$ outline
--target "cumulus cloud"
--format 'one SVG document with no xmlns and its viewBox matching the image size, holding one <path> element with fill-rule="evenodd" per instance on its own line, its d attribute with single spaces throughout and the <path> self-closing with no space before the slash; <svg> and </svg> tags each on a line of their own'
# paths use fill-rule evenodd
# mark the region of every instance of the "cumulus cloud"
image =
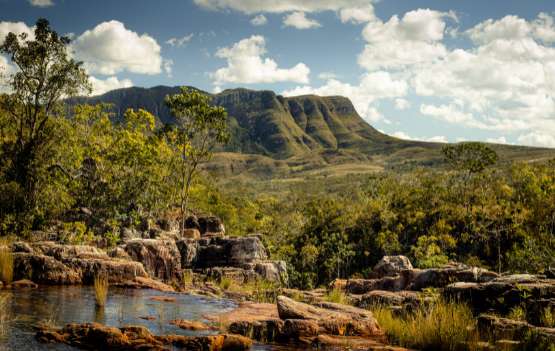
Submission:
<svg viewBox="0 0 555 351">
<path fill-rule="evenodd" d="M 266 51 L 266 46 L 265 37 L 258 35 L 253 35 L 234 44 L 230 47 L 221 48 L 216 53 L 216 57 L 227 60 L 227 66 L 219 69 L 211 74 L 215 85 L 218 86 L 228 83 L 240 83 L 245 84 L 264 83 L 287 82 L 308 83 L 310 70 L 304 63 L 299 63 L 293 67 L 289 68 L 279 68 L 277 62 L 270 58 L 265 57 Z"/>
<path fill-rule="evenodd" d="M 165 43 L 171 46 L 177 47 L 181 47 L 187 44 L 193 39 L 195 33 L 191 33 L 182 37 L 175 37 L 168 39 Z"/>
<path fill-rule="evenodd" d="M 318 77 L 319 79 L 328 81 L 327 80 L 335 79 L 339 78 L 336 76 L 338 75 L 333 72 L 323 72 L 318 75 Z"/>
<path fill-rule="evenodd" d="M 421 138 L 413 137 L 404 132 L 400 131 L 398 131 L 391 134 L 391 135 L 397 138 L 407 140 L 424 141 L 431 142 L 444 143 L 448 143 L 448 141 L 447 137 L 443 136 L 423 137 Z"/>
<path fill-rule="evenodd" d="M 109 91 L 121 88 L 125 88 L 133 86 L 132 80 L 126 79 L 120 80 L 116 77 L 112 76 L 107 78 L 103 80 L 90 76 L 89 81 L 92 86 L 92 95 L 100 95 L 105 93 Z"/>
<path fill-rule="evenodd" d="M 262 26 L 266 24 L 267 24 L 267 18 L 263 14 L 259 14 L 251 19 L 250 22 L 252 25 L 257 26 Z"/>
<path fill-rule="evenodd" d="M 162 69 L 162 58 L 160 54 L 160 47 L 155 39 L 147 34 L 140 35 L 137 33 L 125 28 L 124 24 L 118 21 L 112 20 L 113 21 L 103 22 L 92 29 L 86 31 L 78 37 L 72 44 L 72 49 L 76 58 L 85 62 L 85 67 L 89 73 L 96 73 L 104 75 L 112 75 L 124 71 L 142 74 L 159 74 Z"/>
<path fill-rule="evenodd" d="M 0 43 L 3 43 L 8 33 L 12 32 L 18 35 L 24 33 L 28 35 L 28 39 L 34 39 L 34 28 L 28 26 L 23 22 L 12 22 L 2 21 L 0 24 Z"/>
<path fill-rule="evenodd" d="M 362 8 L 370 3 L 370 0 L 306 0 L 302 1 L 294 0 L 268 0 L 264 1 L 254 0 L 193 0 L 197 5 L 212 10 L 225 10 L 229 9 L 247 14 L 265 13 L 276 13 L 293 12 L 297 11 L 304 12 L 337 11 L 348 8 Z"/>
<path fill-rule="evenodd" d="M 372 21 L 366 25 L 363 31 L 363 36 L 367 43 L 363 51 L 358 57 L 358 61 L 361 66 L 369 70 L 384 69 L 398 69 L 413 65 L 427 63 L 442 58 L 447 54 L 447 50 L 441 41 L 444 37 L 446 26 L 446 18 L 456 18 L 453 13 L 447 13 L 424 9 L 407 12 L 401 19 L 396 15 L 386 22 L 379 20 Z"/>
<path fill-rule="evenodd" d="M 384 71 L 375 72 L 364 74 L 360 80 L 358 85 L 353 85 L 342 82 L 336 79 L 329 79 L 324 86 L 316 88 L 309 86 L 302 86 L 282 92 L 286 96 L 292 96 L 308 94 L 312 94 L 324 96 L 337 95 L 345 96 L 350 98 L 358 113 L 365 119 L 370 122 L 376 122 L 384 119 L 383 116 L 372 104 L 381 99 L 393 98 L 407 95 L 408 85 L 405 81 L 396 79 L 389 73 Z"/>
<path fill-rule="evenodd" d="M 352 22 L 350 23 L 358 24 L 372 21 L 376 19 L 375 17 L 373 5 L 369 3 L 359 7 L 355 7 L 345 8 L 340 10 L 340 18 L 343 23 Z"/>
<path fill-rule="evenodd" d="M 289 14 L 283 18 L 283 22 L 286 27 L 293 27 L 299 29 L 308 29 L 321 27 L 321 25 L 318 21 L 311 19 L 307 18 L 305 12 L 294 12 Z"/>
<path fill-rule="evenodd" d="M 54 2 L 51 0 L 29 0 L 29 2 L 32 6 L 41 7 L 49 7 L 54 5 Z"/>
<path fill-rule="evenodd" d="M 409 109 L 411 106 L 410 102 L 408 100 L 400 98 L 396 98 L 394 103 L 395 107 L 395 109 L 400 110 L 400 111 Z"/>
<path fill-rule="evenodd" d="M 532 133 L 525 134 L 518 137 L 518 142 L 524 145 L 542 147 L 546 147 L 555 148 L 555 137 L 553 134 L 549 134 L 540 132 L 530 132 Z"/>
</svg>

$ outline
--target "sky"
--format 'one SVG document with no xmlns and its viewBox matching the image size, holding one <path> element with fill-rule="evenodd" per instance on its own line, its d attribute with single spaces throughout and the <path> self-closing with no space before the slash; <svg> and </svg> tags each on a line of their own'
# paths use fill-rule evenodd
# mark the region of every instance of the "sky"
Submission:
<svg viewBox="0 0 555 351">
<path fill-rule="evenodd" d="M 9 31 L 32 35 L 33 25 L 39 17 L 47 18 L 55 30 L 72 38 L 71 55 L 84 64 L 96 94 L 128 86 L 189 85 L 212 92 L 238 87 L 271 90 L 286 96 L 308 94 L 345 96 L 350 98 L 358 112 L 367 122 L 382 132 L 402 138 L 443 142 L 476 141 L 555 147 L 555 0 L 464 0 L 202 0 L 0 0 L 0 42 Z M 0 70 L 9 74 L 15 70 L 6 56 L 0 56 Z"/>
</svg>

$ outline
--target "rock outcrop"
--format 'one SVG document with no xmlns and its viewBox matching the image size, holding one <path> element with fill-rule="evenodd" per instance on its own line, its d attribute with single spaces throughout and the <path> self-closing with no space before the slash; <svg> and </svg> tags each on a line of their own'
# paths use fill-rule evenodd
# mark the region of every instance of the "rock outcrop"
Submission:
<svg viewBox="0 0 555 351">
<path fill-rule="evenodd" d="M 399 274 L 405 270 L 412 270 L 413 267 L 409 259 L 405 256 L 400 255 L 398 256 L 385 256 L 375 265 L 373 269 L 374 273 L 378 275 L 378 277 L 390 276 L 394 276 Z"/>
<path fill-rule="evenodd" d="M 146 328 L 142 326 L 128 326 L 120 328 L 111 327 L 96 323 L 86 323 L 82 324 L 72 323 L 60 329 L 52 328 L 40 328 L 36 335 L 37 340 L 43 343 L 61 343 L 83 349 L 115 351 L 140 350 L 171 350 L 176 348 L 194 351 L 238 351 L 249 350 L 252 345 L 251 340 L 243 336 L 227 334 L 206 336 L 190 336 L 172 335 L 158 336 L 154 335 Z"/>
<path fill-rule="evenodd" d="M 147 272 L 152 276 L 164 280 L 171 280 L 179 277 L 181 270 L 181 255 L 175 241 L 171 240 L 143 239 L 136 239 L 128 241 L 124 244 L 123 249 L 131 258 L 131 259 L 142 263 Z"/>
</svg>

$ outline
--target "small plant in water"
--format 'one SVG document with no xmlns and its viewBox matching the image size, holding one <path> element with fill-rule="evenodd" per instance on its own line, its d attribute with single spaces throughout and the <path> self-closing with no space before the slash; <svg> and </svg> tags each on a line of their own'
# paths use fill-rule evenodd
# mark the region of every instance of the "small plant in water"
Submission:
<svg viewBox="0 0 555 351">
<path fill-rule="evenodd" d="M 105 306 L 107 298 L 108 292 L 109 283 L 108 282 L 108 278 L 104 275 L 97 275 L 94 279 L 94 285 L 96 306 L 101 307 Z"/>
<path fill-rule="evenodd" d="M 6 284 L 11 283 L 13 279 L 14 261 L 13 255 L 10 251 L 8 246 L 0 243 L 0 280 Z"/>
</svg>

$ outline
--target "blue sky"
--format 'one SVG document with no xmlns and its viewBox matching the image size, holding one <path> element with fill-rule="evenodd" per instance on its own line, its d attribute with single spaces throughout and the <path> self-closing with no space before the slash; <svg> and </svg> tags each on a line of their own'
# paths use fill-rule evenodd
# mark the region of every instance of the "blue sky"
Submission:
<svg viewBox="0 0 555 351">
<path fill-rule="evenodd" d="M 266 0 L 173 0 L 163 1 L 141 0 L 96 1 L 72 0 L 0 0 L 0 41 L 8 31 L 30 32 L 37 18 L 46 17 L 58 32 L 73 36 L 72 52 L 76 58 L 84 61 L 97 93 L 124 86 L 191 85 L 213 92 L 234 87 L 272 90 L 285 95 L 312 93 L 323 95 L 344 95 L 351 98 L 361 116 L 381 131 L 403 138 L 442 141 L 474 140 L 555 147 L 555 27 L 554 23 L 555 1 L 494 0 L 490 1 L 402 0 Z M 0 57 L 0 68 L 9 73 L 14 70 L 6 58 Z"/>
</svg>

